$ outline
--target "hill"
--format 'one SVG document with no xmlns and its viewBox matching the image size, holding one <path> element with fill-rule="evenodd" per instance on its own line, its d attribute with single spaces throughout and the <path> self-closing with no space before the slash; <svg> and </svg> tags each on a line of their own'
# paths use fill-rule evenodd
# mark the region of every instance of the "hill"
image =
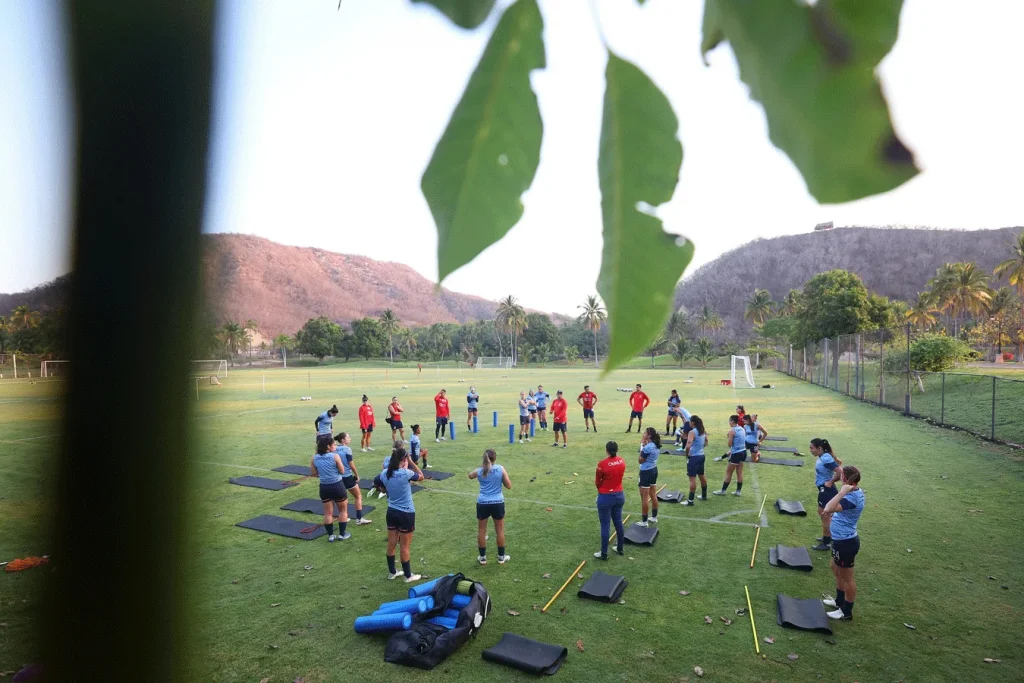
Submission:
<svg viewBox="0 0 1024 683">
<path fill-rule="evenodd" d="M 999 262 L 1009 257 L 1011 241 L 1021 228 L 970 231 L 897 228 L 842 227 L 818 232 L 756 240 L 726 253 L 685 277 L 676 290 L 676 305 L 692 312 L 709 303 L 722 317 L 727 325 L 718 335 L 726 339 L 747 336 L 750 326 L 743 318 L 745 303 L 756 287 L 768 290 L 777 302 L 792 289 L 798 289 L 815 274 L 839 267 L 857 273 L 869 289 L 892 299 L 913 300 L 944 262 L 973 261 L 990 273 Z"/>
<path fill-rule="evenodd" d="M 8 316 L 15 307 L 22 305 L 28 305 L 31 310 L 40 312 L 44 314 L 54 311 L 66 302 L 70 293 L 71 275 L 65 274 L 49 282 L 40 285 L 34 288 L 17 293 L 5 294 L 0 293 L 0 316 Z"/>
</svg>

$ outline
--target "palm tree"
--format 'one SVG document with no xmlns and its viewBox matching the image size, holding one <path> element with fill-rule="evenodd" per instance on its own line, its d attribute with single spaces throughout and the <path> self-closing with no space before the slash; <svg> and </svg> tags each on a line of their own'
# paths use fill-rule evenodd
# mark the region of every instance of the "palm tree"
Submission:
<svg viewBox="0 0 1024 683">
<path fill-rule="evenodd" d="M 220 337 L 228 351 L 233 365 L 233 356 L 238 353 L 239 349 L 245 346 L 249 342 L 249 337 L 242 325 L 236 322 L 227 322 L 221 327 Z"/>
<path fill-rule="evenodd" d="M 531 357 L 535 355 L 535 348 L 527 342 L 525 342 L 520 345 L 519 349 L 521 356 L 517 353 L 517 358 L 521 358 L 524 362 L 524 367 L 527 366 L 531 359 Z"/>
<path fill-rule="evenodd" d="M 247 319 L 242 329 L 247 333 L 247 339 L 246 344 L 248 345 L 249 355 L 249 363 L 251 366 L 252 352 L 252 337 L 250 333 L 258 331 L 258 323 L 253 319 Z"/>
<path fill-rule="evenodd" d="M 597 335 L 602 325 L 607 319 L 607 314 L 605 309 L 601 304 L 597 295 L 589 295 L 585 303 L 577 308 L 582 309 L 582 313 L 578 316 L 578 320 L 592 331 L 594 340 L 594 358 L 595 368 L 598 364 Z"/>
<path fill-rule="evenodd" d="M 393 364 L 393 350 L 394 352 L 393 336 L 398 330 L 401 322 L 389 307 L 383 311 L 379 316 L 380 326 L 382 330 L 388 335 L 390 360 Z"/>
<path fill-rule="evenodd" d="M 928 292 L 918 292 L 918 298 L 908 309 L 904 315 L 905 320 L 909 322 L 919 329 L 927 329 L 936 324 L 937 320 L 936 315 L 940 310 L 935 307 L 932 294 Z"/>
<path fill-rule="evenodd" d="M 575 345 L 566 346 L 563 350 L 563 353 L 566 359 L 567 364 L 571 365 L 575 364 L 579 356 L 579 350 Z"/>
<path fill-rule="evenodd" d="M 932 282 L 932 288 L 939 300 L 941 307 L 948 309 L 956 324 L 960 322 L 961 318 L 969 314 L 978 315 L 983 313 L 991 298 L 991 291 L 988 286 L 989 276 L 978 268 L 974 262 L 961 262 L 945 265 L 939 269 L 936 277 Z"/>
<path fill-rule="evenodd" d="M 694 317 L 702 336 L 705 335 L 708 328 L 708 323 L 714 315 L 716 315 L 714 311 L 710 305 L 704 304 L 698 313 Z"/>
<path fill-rule="evenodd" d="M 496 312 L 495 324 L 510 335 L 510 354 L 512 358 L 512 364 L 515 365 L 516 361 L 517 336 L 526 328 L 526 314 L 523 308 L 511 294 L 500 301 Z"/>
<path fill-rule="evenodd" d="M 9 324 L 12 330 L 18 330 L 32 328 L 36 327 L 41 320 L 41 314 L 37 311 L 30 311 L 28 305 L 19 305 L 13 309 L 9 320 Z"/>
<path fill-rule="evenodd" d="M 416 348 L 418 343 L 416 337 L 410 329 L 406 328 L 401 328 L 398 333 L 399 335 L 399 340 L 398 345 L 400 349 L 404 349 L 405 356 L 410 359 L 414 357 Z"/>
<path fill-rule="evenodd" d="M 755 325 L 761 325 L 770 317 L 772 310 L 772 302 L 770 293 L 764 289 L 755 289 L 754 294 L 747 300 L 744 318 Z"/>
<path fill-rule="evenodd" d="M 800 291 L 791 288 L 779 305 L 778 309 L 780 314 L 785 315 L 794 315 L 798 307 L 799 303 Z"/>
<path fill-rule="evenodd" d="M 707 363 L 714 358 L 713 342 L 707 337 L 702 336 L 697 340 L 694 355 L 697 360 L 701 362 L 702 367 L 707 367 Z"/>
<path fill-rule="evenodd" d="M 664 332 L 666 338 L 676 338 L 684 336 L 689 332 L 689 321 L 686 314 L 682 308 L 672 313 L 666 324 Z"/>
<path fill-rule="evenodd" d="M 536 350 L 540 363 L 545 364 L 550 361 L 553 351 L 550 343 L 545 342 L 539 345 Z"/>
<path fill-rule="evenodd" d="M 645 353 L 650 354 L 651 358 L 651 367 L 654 368 L 656 356 L 660 354 L 669 340 L 663 336 L 659 336 L 649 344 L 645 350 Z"/>
<path fill-rule="evenodd" d="M 8 318 L 4 316 L 0 316 L 0 354 L 6 353 L 6 343 L 8 334 L 12 331 L 12 327 Z"/>
<path fill-rule="evenodd" d="M 1020 231 L 1011 247 L 1012 257 L 997 265 L 994 272 L 997 277 L 1006 277 L 1010 285 L 1014 286 L 1021 301 L 1021 326 L 1019 334 L 1018 351 L 1018 361 L 1024 354 L 1024 231 Z"/>
<path fill-rule="evenodd" d="M 1002 355 L 1002 344 L 1005 337 L 1006 339 L 1005 328 L 1007 315 L 1016 309 L 1018 302 L 1017 296 L 1012 288 L 1005 286 L 994 292 L 988 306 L 987 311 L 992 328 L 992 335 L 998 348 L 997 353 Z"/>
<path fill-rule="evenodd" d="M 673 357 L 679 362 L 679 368 L 683 366 L 684 361 L 693 356 L 695 349 L 693 343 L 688 339 L 684 337 L 680 337 L 673 343 L 671 348 Z"/>
<path fill-rule="evenodd" d="M 441 362 L 443 360 L 445 353 L 452 348 L 452 340 L 450 332 L 446 325 L 437 323 L 431 326 L 429 334 L 429 338 L 431 343 L 439 354 Z"/>
</svg>

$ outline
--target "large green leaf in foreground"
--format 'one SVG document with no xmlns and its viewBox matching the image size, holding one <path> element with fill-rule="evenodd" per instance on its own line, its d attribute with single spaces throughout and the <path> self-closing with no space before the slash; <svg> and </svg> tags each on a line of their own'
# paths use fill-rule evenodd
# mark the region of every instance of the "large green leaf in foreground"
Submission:
<svg viewBox="0 0 1024 683">
<path fill-rule="evenodd" d="M 438 228 L 438 259 L 439 281 L 473 259 L 483 250 L 503 237 L 524 213 L 520 195 L 530 187 L 538 166 L 542 134 L 542 123 L 536 96 L 530 85 L 530 72 L 545 66 L 542 19 L 535 0 L 518 0 L 502 16 L 436 148 L 422 179 L 421 186 Z"/>
<path fill-rule="evenodd" d="M 610 348 L 605 372 L 638 354 L 659 334 L 671 308 L 675 285 L 693 256 L 693 244 L 683 238 L 663 232 L 661 220 L 650 213 L 653 208 L 668 201 L 673 195 L 682 161 L 682 146 L 677 137 L 678 121 L 667 98 L 647 76 L 633 64 L 609 52 L 600 147 L 599 172 L 602 201 L 604 247 L 598 289 L 607 307 L 610 332 Z"/>
<path fill-rule="evenodd" d="M 494 6 L 496 0 L 411 0 L 415 4 L 427 3 L 435 7 L 461 28 L 472 29 L 476 28 L 486 20 Z"/>
<path fill-rule="evenodd" d="M 751 97 L 764 105 L 771 141 L 788 155 L 800 171 L 812 195 L 823 204 L 850 201 L 896 188 L 918 172 L 911 153 L 899 140 L 890 121 L 888 107 L 874 72 L 878 63 L 890 50 L 896 38 L 902 0 L 821 0 L 813 7 L 791 0 L 706 0 L 702 47 L 705 53 L 723 40 L 729 41 L 738 62 L 742 80 L 750 87 Z"/>
</svg>

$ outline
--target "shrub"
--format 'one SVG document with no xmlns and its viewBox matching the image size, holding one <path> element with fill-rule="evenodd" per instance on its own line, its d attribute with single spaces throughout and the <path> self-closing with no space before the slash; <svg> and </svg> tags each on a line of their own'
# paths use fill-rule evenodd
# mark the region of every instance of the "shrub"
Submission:
<svg viewBox="0 0 1024 683">
<path fill-rule="evenodd" d="M 1002 358 L 1004 362 L 1013 362 L 1015 357 L 1013 353 L 1009 352 L 1003 352 L 1002 354 Z"/>
<path fill-rule="evenodd" d="M 952 337 L 934 334 L 924 334 L 913 340 L 910 347 L 910 367 L 913 372 L 943 372 L 954 368 L 974 358 L 974 351 L 966 343 Z M 886 372 L 906 374 L 906 357 L 904 353 L 894 354 L 890 352 L 885 359 L 884 368 Z"/>
</svg>

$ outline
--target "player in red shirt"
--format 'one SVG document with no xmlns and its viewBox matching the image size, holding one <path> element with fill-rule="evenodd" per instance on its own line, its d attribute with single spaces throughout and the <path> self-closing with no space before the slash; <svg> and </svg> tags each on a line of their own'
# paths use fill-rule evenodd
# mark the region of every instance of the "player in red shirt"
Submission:
<svg viewBox="0 0 1024 683">
<path fill-rule="evenodd" d="M 628 427 L 625 433 L 630 433 L 632 428 L 634 418 L 638 419 L 638 433 L 643 431 L 642 423 L 643 413 L 646 406 L 650 404 L 650 399 L 641 389 L 641 384 L 638 383 L 635 390 L 630 393 L 628 401 L 631 407 L 631 413 Z"/>
<path fill-rule="evenodd" d="M 373 429 L 375 425 L 375 419 L 373 409 L 370 404 L 367 395 L 362 395 L 362 404 L 358 410 L 358 416 L 360 427 L 362 434 L 361 449 L 363 452 L 375 450 L 370 445 Z"/>
<path fill-rule="evenodd" d="M 388 407 L 389 416 L 387 420 L 391 426 L 392 432 L 392 441 L 400 440 L 404 442 L 404 425 L 402 421 L 402 415 L 404 409 L 395 395 Z M 396 432 L 398 435 L 396 438 Z"/>
<path fill-rule="evenodd" d="M 556 398 L 552 403 L 550 407 L 553 420 L 553 430 L 556 441 L 551 445 L 557 448 L 559 432 L 561 433 L 563 442 L 562 447 L 567 448 L 567 403 L 563 396 L 563 392 L 558 389 Z"/>
<path fill-rule="evenodd" d="M 617 554 L 624 555 L 624 530 L 622 520 L 622 511 L 625 501 L 625 497 L 622 487 L 622 480 L 627 464 L 618 454 L 618 444 L 610 440 L 606 445 L 606 457 L 599 462 L 596 473 L 595 484 L 598 490 L 597 505 L 601 528 L 601 551 L 594 554 L 597 559 L 608 560 L 608 548 L 611 524 L 614 524 L 617 534 Z"/>
<path fill-rule="evenodd" d="M 435 428 L 435 442 L 439 442 L 445 440 L 445 431 L 447 427 L 449 416 L 449 402 L 446 396 L 446 390 L 442 389 L 434 398 L 435 404 L 436 425 Z"/>
<path fill-rule="evenodd" d="M 589 424 L 593 424 L 594 432 L 597 433 L 596 422 L 594 418 L 594 407 L 598 400 L 597 395 L 589 390 L 589 385 L 585 385 L 583 392 L 579 394 L 577 401 L 582 407 L 587 432 L 591 431 Z"/>
</svg>

